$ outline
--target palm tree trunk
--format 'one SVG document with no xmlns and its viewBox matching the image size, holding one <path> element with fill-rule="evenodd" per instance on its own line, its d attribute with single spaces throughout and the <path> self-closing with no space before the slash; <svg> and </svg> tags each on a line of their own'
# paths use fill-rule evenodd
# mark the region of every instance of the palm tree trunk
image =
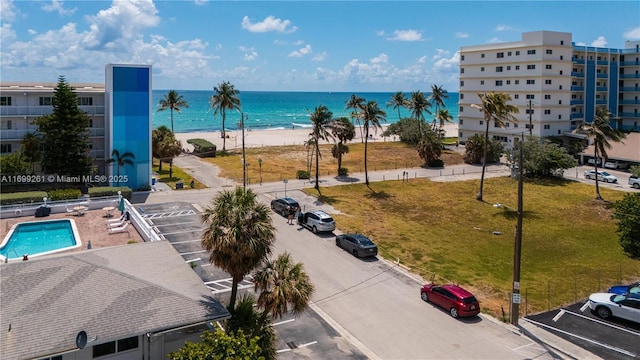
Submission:
<svg viewBox="0 0 640 360">
<path fill-rule="evenodd" d="M 169 163 L 170 167 L 169 172 L 169 179 L 173 178 L 172 177 L 172 168 L 173 158 Z"/>
<path fill-rule="evenodd" d="M 483 186 L 485 174 L 486 166 L 486 162 L 488 149 L 489 131 L 489 121 L 485 116 L 486 126 L 485 137 L 483 155 L 482 166 L 482 170 L 480 182 L 480 186 L 479 191 L 476 197 L 477 201 L 483 201 Z"/>
<path fill-rule="evenodd" d="M 316 141 L 316 146 L 315 144 L 316 150 L 315 149 L 316 155 L 315 153 L 316 160 L 316 176 L 315 189 L 319 191 L 319 141 Z"/>
<path fill-rule="evenodd" d="M 173 116 L 173 109 L 171 109 L 171 130 L 173 134 L 174 131 Z"/>
<path fill-rule="evenodd" d="M 341 167 L 342 161 L 342 142 L 339 142 L 338 145 L 338 177 L 340 174 L 340 170 L 342 166 Z"/>
<path fill-rule="evenodd" d="M 237 296 L 237 291 L 238 285 L 242 278 L 238 279 L 234 275 L 232 278 L 232 287 L 231 294 L 229 302 L 228 310 L 232 313 L 235 308 L 235 304 Z"/>
<path fill-rule="evenodd" d="M 159 174 L 162 170 L 162 160 L 163 159 L 159 158 Z"/>
<path fill-rule="evenodd" d="M 226 114 L 223 108 L 222 113 L 222 129 L 221 133 L 223 138 L 223 150 L 222 148 L 223 153 L 226 152 L 226 137 L 225 126 Z"/>
<path fill-rule="evenodd" d="M 365 134 L 364 145 L 365 143 L 364 152 L 364 157 L 365 177 L 365 183 L 368 187 L 369 183 L 368 173 L 367 162 L 367 158 L 368 136 L 369 129 L 368 126 L 365 126 Z"/>
<path fill-rule="evenodd" d="M 594 161 L 595 175 L 596 195 L 597 193 L 596 200 L 603 200 L 599 190 L 599 182 L 597 172 L 598 174 L 598 163 L 597 165 L 598 157 L 598 153 L 596 144 L 594 144 Z"/>
</svg>

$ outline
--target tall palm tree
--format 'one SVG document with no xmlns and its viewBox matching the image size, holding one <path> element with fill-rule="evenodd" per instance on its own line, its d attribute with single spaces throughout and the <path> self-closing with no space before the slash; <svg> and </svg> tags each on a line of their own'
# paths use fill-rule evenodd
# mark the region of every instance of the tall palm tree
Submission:
<svg viewBox="0 0 640 360">
<path fill-rule="evenodd" d="M 232 278 L 232 288 L 229 309 L 233 312 L 237 295 L 238 284 L 262 262 L 271 252 L 271 247 L 275 240 L 275 229 L 272 224 L 269 208 L 263 203 L 257 200 L 257 196 L 252 190 L 238 186 L 234 191 L 226 190 L 220 193 L 205 210 L 200 217 L 206 227 L 202 235 L 201 244 L 209 254 L 209 261 L 214 265 L 228 272 Z"/>
<path fill-rule="evenodd" d="M 259 293 L 257 301 L 257 305 L 274 318 L 280 318 L 290 311 L 295 315 L 302 313 L 308 306 L 308 304 L 314 291 L 314 287 L 311 282 L 308 275 L 305 271 L 302 263 L 294 263 L 289 253 L 280 254 L 275 260 L 265 260 L 261 268 L 255 272 L 253 278 L 254 284 L 254 290 Z"/>
<path fill-rule="evenodd" d="M 391 95 L 391 100 L 386 103 L 387 108 L 388 107 L 392 106 L 394 110 L 397 110 L 398 114 L 398 120 L 401 120 L 401 115 L 400 110 L 401 108 L 405 108 L 409 106 L 409 101 L 406 97 L 404 93 L 401 91 L 399 91 L 394 94 Z"/>
<path fill-rule="evenodd" d="M 169 90 L 165 97 L 159 101 L 159 107 L 157 110 L 157 112 L 163 111 L 169 109 L 171 113 L 171 131 L 174 132 L 173 113 L 174 110 L 179 113 L 181 113 L 181 108 L 188 108 L 188 101 L 184 100 L 182 95 L 179 95 L 177 91 Z"/>
<path fill-rule="evenodd" d="M 115 163 L 117 166 L 117 179 L 116 177 L 117 186 L 119 186 L 120 174 L 120 168 L 129 165 L 133 167 L 134 163 L 135 155 L 131 152 L 125 152 L 121 154 L 116 148 L 112 152 L 112 158 L 106 161 L 107 164 Z"/>
<path fill-rule="evenodd" d="M 228 110 L 235 110 L 240 111 L 241 108 L 240 103 L 240 99 L 238 98 L 239 90 L 236 90 L 232 84 L 223 81 L 223 82 L 214 88 L 214 95 L 211 96 L 209 101 L 210 109 L 214 109 L 214 116 L 220 113 L 222 116 L 222 129 L 221 133 L 223 140 L 223 152 L 226 152 L 226 134 L 225 130 L 226 112 Z"/>
<path fill-rule="evenodd" d="M 327 140 L 333 138 L 333 136 L 329 130 L 331 126 L 330 122 L 333 115 L 326 106 L 322 105 L 315 108 L 313 113 L 311 113 L 310 118 L 313 130 L 309 135 L 315 148 L 316 174 L 315 189 L 319 191 L 319 159 L 321 156 L 319 146 L 320 140 Z"/>
<path fill-rule="evenodd" d="M 592 123 L 583 123 L 575 132 L 579 132 L 584 134 L 589 138 L 593 139 L 594 147 L 594 168 L 596 172 L 596 200 L 604 200 L 600 194 L 597 174 L 598 168 L 598 159 L 602 158 L 604 163 L 608 158 L 606 150 L 611 148 L 610 141 L 616 142 L 620 142 L 627 136 L 620 131 L 613 128 L 610 123 L 611 117 L 610 111 L 604 107 L 597 107 Z"/>
<path fill-rule="evenodd" d="M 411 112 L 411 117 L 418 120 L 418 131 L 420 135 L 419 137 L 422 137 L 422 133 L 423 127 L 425 120 L 424 113 L 431 114 L 430 110 L 431 104 L 426 98 L 422 92 L 418 91 L 413 91 L 409 100 L 408 108 Z"/>
<path fill-rule="evenodd" d="M 427 100 L 434 104 L 436 108 L 436 115 L 437 115 L 441 107 L 445 107 L 445 103 L 444 100 L 448 98 L 448 92 L 440 86 L 436 85 L 437 84 L 432 84 L 431 89 L 431 93 Z M 434 123 L 433 125 L 434 131 L 436 126 L 436 118 L 434 118 Z"/>
<path fill-rule="evenodd" d="M 446 123 L 452 123 L 453 121 L 453 116 L 449 113 L 448 109 L 439 109 L 436 113 L 436 115 L 434 119 L 434 121 L 438 121 L 440 130 L 439 134 L 442 138 L 443 133 L 443 129 Z M 435 127 L 434 130 L 436 130 Z"/>
<path fill-rule="evenodd" d="M 517 120 L 513 114 L 520 112 L 516 106 L 507 104 L 508 101 L 511 101 L 511 96 L 505 93 L 499 92 L 491 92 L 489 93 L 479 93 L 478 95 L 481 101 L 481 104 L 472 104 L 471 106 L 478 109 L 483 112 L 484 121 L 486 125 L 484 146 L 482 164 L 482 171 L 479 191 L 476 197 L 477 200 L 482 201 L 483 199 L 483 187 L 486 168 L 486 161 L 489 142 L 489 123 L 493 120 L 496 126 L 503 127 L 505 126 L 506 122 L 516 122 Z"/>
<path fill-rule="evenodd" d="M 346 102 L 346 106 L 345 110 L 352 109 L 351 117 L 358 126 L 360 131 L 361 139 L 363 141 L 363 131 L 361 126 L 360 128 L 360 118 L 358 112 L 361 109 L 365 102 L 365 99 L 354 94 L 352 94 L 350 98 Z"/>
<path fill-rule="evenodd" d="M 442 142 L 440 137 L 433 130 L 429 130 L 420 140 L 417 146 L 417 150 L 420 157 L 422 159 L 425 161 L 425 167 L 428 167 L 431 163 L 439 158 L 442 152 Z"/>
<path fill-rule="evenodd" d="M 234 333 L 241 329 L 249 338 L 258 337 L 258 344 L 262 350 L 262 356 L 267 360 L 273 360 L 277 359 L 277 351 L 275 347 L 277 339 L 273 325 L 271 323 L 272 319 L 268 312 L 258 310 L 256 306 L 256 300 L 254 296 L 248 293 L 244 293 L 238 300 L 231 318 L 227 320 L 225 328 L 228 331 Z"/>
<path fill-rule="evenodd" d="M 161 151 L 160 149 L 160 145 L 165 142 L 165 138 L 175 138 L 174 134 L 169 128 L 163 125 L 152 131 L 152 155 L 159 159 L 159 171 L 162 171 L 162 163 L 163 157 L 159 155 Z"/>
<path fill-rule="evenodd" d="M 331 131 L 333 136 L 338 140 L 338 144 L 335 145 L 332 150 L 332 154 L 334 158 L 337 158 L 338 162 L 338 175 L 340 175 L 340 170 L 342 167 L 342 155 L 349 152 L 349 147 L 343 144 L 350 141 L 354 138 L 355 134 L 355 129 L 352 123 L 346 117 L 342 117 L 332 121 Z"/>
<path fill-rule="evenodd" d="M 173 159 L 178 156 L 179 156 L 182 151 L 182 146 L 181 142 L 174 137 L 172 132 L 171 134 L 172 136 L 164 138 L 158 145 L 158 155 L 160 156 L 160 160 L 168 161 L 170 166 L 169 174 L 169 178 L 172 179 L 172 171 Z"/>
<path fill-rule="evenodd" d="M 375 129 L 381 129 L 380 123 L 385 121 L 386 114 L 387 113 L 380 109 L 376 101 L 373 100 L 366 103 L 362 108 L 361 116 L 363 121 L 363 125 L 365 133 L 364 162 L 365 174 L 365 182 L 368 187 L 369 183 L 367 163 L 367 151 L 369 134 L 369 130 L 372 126 Z"/>
</svg>

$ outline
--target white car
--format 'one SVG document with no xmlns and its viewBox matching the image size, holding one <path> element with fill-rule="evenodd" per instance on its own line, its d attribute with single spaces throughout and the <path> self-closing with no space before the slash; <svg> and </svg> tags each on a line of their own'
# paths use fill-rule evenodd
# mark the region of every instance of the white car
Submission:
<svg viewBox="0 0 640 360">
<path fill-rule="evenodd" d="M 625 295 L 606 293 L 594 293 L 589 296 L 589 308 L 602 318 L 606 319 L 613 316 L 635 322 L 640 324 L 640 294 L 633 294 Z"/>
<path fill-rule="evenodd" d="M 617 183 L 618 179 L 613 175 L 605 171 L 599 171 L 598 170 L 597 175 L 599 181 L 603 181 L 609 183 Z M 584 177 L 587 179 L 591 179 L 595 180 L 596 176 L 596 174 L 595 170 L 588 170 L 584 172 Z"/>
<path fill-rule="evenodd" d="M 334 219 L 330 215 L 325 212 L 321 210 L 313 210 L 306 212 L 298 212 L 297 223 L 309 229 L 314 233 L 323 232 L 331 232 L 335 230 L 336 226 Z"/>
</svg>

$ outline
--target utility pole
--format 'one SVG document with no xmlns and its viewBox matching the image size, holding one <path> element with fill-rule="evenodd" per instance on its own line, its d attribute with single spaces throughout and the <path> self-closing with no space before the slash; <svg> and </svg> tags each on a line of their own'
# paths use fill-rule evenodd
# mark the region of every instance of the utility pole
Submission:
<svg viewBox="0 0 640 360">
<path fill-rule="evenodd" d="M 514 255 L 513 282 L 510 316 L 510 323 L 517 326 L 518 325 L 519 311 L 519 305 L 521 301 L 520 290 L 520 278 L 521 256 L 522 234 L 523 200 L 523 157 L 524 137 L 524 133 L 521 133 L 519 156 L 518 195 L 518 203 L 516 232 L 515 236 Z"/>
<path fill-rule="evenodd" d="M 247 178 L 246 173 L 246 163 L 245 152 L 245 148 L 244 121 L 244 113 L 241 113 L 241 119 L 242 139 L 242 156 L 243 176 L 243 187 L 246 191 L 246 182 Z"/>
<path fill-rule="evenodd" d="M 532 135 L 532 102 L 530 98 L 529 103 L 529 132 L 530 138 Z"/>
</svg>

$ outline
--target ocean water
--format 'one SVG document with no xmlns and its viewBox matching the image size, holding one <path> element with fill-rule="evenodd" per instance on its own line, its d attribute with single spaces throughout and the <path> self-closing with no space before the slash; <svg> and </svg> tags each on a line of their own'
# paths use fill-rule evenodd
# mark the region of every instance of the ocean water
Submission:
<svg viewBox="0 0 640 360">
<path fill-rule="evenodd" d="M 310 127 L 309 115 L 317 106 L 326 105 L 335 118 L 344 116 L 348 117 L 351 111 L 345 109 L 345 103 L 353 93 L 349 92 L 277 92 L 255 91 L 241 91 L 239 95 L 242 110 L 245 115 L 245 127 L 257 130 L 282 129 Z M 173 118 L 175 133 L 210 131 L 220 131 L 222 127 L 222 118 L 220 114 L 214 116 L 214 110 L 209 107 L 209 100 L 214 91 L 198 90 L 176 90 L 188 104 L 188 108 L 182 108 L 180 113 L 174 111 Z M 386 105 L 391 99 L 392 93 L 377 93 L 354 93 L 367 101 L 374 100 L 378 102 L 380 108 L 387 113 L 385 124 L 398 121 L 398 110 Z M 168 90 L 153 90 L 152 95 L 152 102 L 154 111 L 152 117 L 152 127 L 156 128 L 163 125 L 171 128 L 171 110 L 157 111 L 157 104 L 167 94 Z M 454 122 L 458 122 L 458 93 L 448 93 L 449 98 L 444 100 L 446 107 L 452 116 Z M 225 126 L 228 130 L 238 129 L 241 116 L 237 111 L 227 111 Z M 409 116 L 409 112 L 402 108 L 399 115 L 403 118 Z M 433 121 L 433 115 L 424 114 L 428 122 Z M 430 109 L 435 112 L 435 106 Z M 411 94 L 406 93 L 408 98 Z"/>
</svg>

